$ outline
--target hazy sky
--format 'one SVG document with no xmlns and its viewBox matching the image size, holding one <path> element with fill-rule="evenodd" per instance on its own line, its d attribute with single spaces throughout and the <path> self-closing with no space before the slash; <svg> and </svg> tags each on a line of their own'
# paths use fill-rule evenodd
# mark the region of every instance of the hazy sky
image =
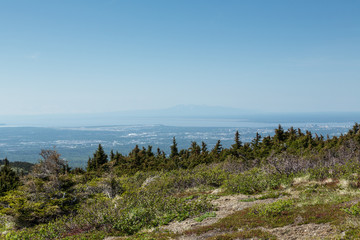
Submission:
<svg viewBox="0 0 360 240">
<path fill-rule="evenodd" d="M 164 0 L 122 1 L 90 0 L 76 1 L 0 0 L 0 114 L 79 113 L 103 112 L 134 109 L 154 109 L 165 108 L 181 104 L 202 104 L 268 111 L 360 111 L 360 0 L 337 1 L 325 0 L 243 1 L 239 0 Z"/>
</svg>

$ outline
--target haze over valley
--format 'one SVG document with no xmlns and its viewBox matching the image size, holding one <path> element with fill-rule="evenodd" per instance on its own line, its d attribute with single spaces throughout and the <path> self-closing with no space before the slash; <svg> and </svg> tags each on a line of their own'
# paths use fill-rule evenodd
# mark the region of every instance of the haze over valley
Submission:
<svg viewBox="0 0 360 240">
<path fill-rule="evenodd" d="M 280 124 L 286 129 L 290 127 L 299 128 L 304 131 L 308 130 L 315 134 L 333 137 L 346 133 L 360 117 L 360 113 L 261 113 L 229 108 L 189 105 L 183 105 L 168 109 L 107 113 L 99 114 L 59 115 L 49 115 L 2 118 L 7 120 L 7 124 L 0 126 L 0 159 L 6 157 L 14 161 L 25 161 L 34 163 L 38 161 L 41 149 L 50 149 L 54 147 L 69 163 L 73 167 L 85 167 L 88 159 L 100 143 L 106 151 L 114 150 L 126 155 L 137 145 L 147 148 L 150 144 L 155 151 L 158 147 L 169 155 L 172 138 L 176 137 L 180 149 L 186 149 L 190 147 L 192 140 L 200 144 L 203 140 L 211 148 L 216 144 L 217 140 L 221 140 L 222 146 L 228 148 L 233 144 L 235 131 L 240 131 L 242 142 L 251 142 L 258 132 L 263 137 L 274 134 L 274 130 Z"/>
</svg>

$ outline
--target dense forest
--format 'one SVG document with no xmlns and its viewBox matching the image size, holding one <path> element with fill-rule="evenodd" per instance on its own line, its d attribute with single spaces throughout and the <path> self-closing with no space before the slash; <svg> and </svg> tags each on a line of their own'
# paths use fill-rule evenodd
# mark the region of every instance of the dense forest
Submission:
<svg viewBox="0 0 360 240">
<path fill-rule="evenodd" d="M 41 160 L 33 166 L 19 163 L 12 163 L 7 159 L 1 160 L 0 181 L 0 227 L 2 231 L 1 239 L 103 239 L 108 236 L 115 236 L 144 239 L 176 238 L 176 234 L 161 231 L 161 227 L 175 221 L 182 221 L 189 218 L 211 215 L 217 209 L 212 203 L 212 199 L 224 195 L 238 194 L 255 195 L 265 193 L 275 197 L 291 195 L 285 191 L 296 186 L 296 179 L 302 177 L 320 183 L 328 179 L 338 183 L 341 179 L 347 180 L 347 188 L 357 192 L 360 187 L 360 125 L 356 123 L 346 134 L 336 137 L 323 136 L 292 128 L 285 130 L 279 125 L 273 136 L 261 137 L 258 133 L 251 142 L 242 142 L 239 132 L 235 132 L 233 145 L 229 148 L 223 148 L 220 140 L 210 150 L 205 142 L 192 142 L 188 149 L 178 149 L 175 136 L 172 140 L 169 156 L 161 149 L 154 150 L 151 146 L 136 146 L 127 156 L 115 151 L 106 153 L 100 144 L 88 161 L 86 169 L 78 168 L 71 169 L 68 164 L 55 149 L 41 150 Z M 291 211 L 287 208 L 291 205 L 295 209 L 297 198 L 288 198 L 274 207 L 284 208 L 287 215 Z M 342 207 L 349 216 L 360 215 L 360 206 L 356 205 Z M 358 236 L 360 231 L 353 227 L 344 227 L 343 232 L 349 236 Z M 262 211 L 256 210 L 257 217 L 267 219 L 274 217 L 281 219 L 280 215 L 261 215 Z M 220 194 L 210 194 L 215 189 L 221 189 Z M 144 229 L 154 230 L 145 234 Z M 230 237 L 213 239 L 236 239 Z M 249 237 L 258 237 L 255 232 Z"/>
</svg>

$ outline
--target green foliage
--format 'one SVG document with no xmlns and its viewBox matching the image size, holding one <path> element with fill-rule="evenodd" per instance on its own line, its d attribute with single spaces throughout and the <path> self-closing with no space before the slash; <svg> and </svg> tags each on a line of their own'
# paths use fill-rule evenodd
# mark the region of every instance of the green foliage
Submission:
<svg viewBox="0 0 360 240">
<path fill-rule="evenodd" d="M 287 211 L 291 209 L 292 206 L 293 208 L 294 202 L 292 199 L 286 199 L 284 200 L 282 199 L 269 204 L 261 204 L 256 206 L 251 209 L 251 214 L 260 215 L 258 216 L 275 217 L 280 215 L 285 211 Z"/>
<path fill-rule="evenodd" d="M 314 180 L 318 180 L 320 181 L 324 180 L 328 178 L 331 178 L 332 176 L 331 168 L 325 167 L 320 167 L 316 168 L 313 168 L 309 170 L 310 175 L 310 179 Z"/>
<path fill-rule="evenodd" d="M 15 232 L 23 239 L 27 239 L 23 236 L 32 236 L 33 232 L 42 232 L 43 239 L 51 238 L 52 234 L 67 236 L 67 233 L 72 233 L 81 236 L 87 232 L 91 232 L 96 230 L 102 230 L 108 232 L 113 231 L 117 234 L 124 235 L 134 234 L 145 228 L 150 228 L 169 223 L 170 221 L 177 220 L 181 221 L 189 217 L 196 216 L 212 210 L 213 208 L 206 196 L 179 197 L 173 194 L 174 190 L 169 187 L 163 190 L 163 185 L 159 185 L 160 181 L 156 178 L 145 185 L 146 179 L 151 179 L 151 175 L 146 173 L 138 173 L 130 177 L 114 178 L 110 178 L 108 187 L 113 184 L 121 186 L 122 191 L 117 193 L 117 197 L 111 198 L 106 192 L 102 192 L 101 188 L 108 189 L 107 186 L 103 187 L 107 180 L 102 178 L 94 178 L 84 186 L 87 190 L 97 188 L 92 195 L 88 195 L 86 200 L 83 201 L 75 214 L 68 217 L 65 216 L 44 225 L 39 225 L 35 227 Z M 45 209 L 39 206 L 31 209 L 27 213 L 35 215 L 38 219 L 41 217 L 51 219 L 51 216 L 46 216 L 46 213 L 60 213 L 54 209 Z M 27 207 L 31 202 L 25 199 L 15 198 L 11 200 L 23 203 L 15 207 L 16 210 L 26 205 Z M 27 214 L 28 220 L 23 215 L 21 221 L 28 222 L 32 220 Z M 43 213 L 37 212 L 33 212 L 37 209 L 44 209 Z M 48 205 L 51 207 L 56 205 Z M 36 239 L 32 237 L 28 239 Z"/>
<path fill-rule="evenodd" d="M 360 203 L 357 203 L 353 205 L 349 208 L 345 208 L 343 209 L 345 212 L 354 216 L 359 216 L 360 214 Z"/>
<path fill-rule="evenodd" d="M 225 187 L 228 191 L 232 193 L 253 194 L 262 192 L 269 188 L 272 189 L 277 189 L 284 180 L 283 176 L 267 174 L 263 170 L 256 168 L 251 169 L 251 170 L 235 175 L 230 176 L 225 185 Z"/>
<path fill-rule="evenodd" d="M 237 175 L 233 175 L 227 182 L 226 185 L 226 189 L 232 193 L 253 194 L 266 190 L 267 186 L 267 181 L 266 181 L 264 172 L 259 169 L 253 169 L 251 170 Z"/>
<path fill-rule="evenodd" d="M 62 159 L 60 154 L 54 149 L 52 149 L 46 150 L 42 149 L 40 155 L 43 159 L 40 159 L 38 164 L 35 164 L 33 168 L 32 167 L 31 175 L 37 178 L 44 179 L 42 180 L 47 180 L 50 178 L 57 178 L 59 175 L 64 174 L 69 172 L 69 167 L 67 163 L 64 159 Z"/>
<path fill-rule="evenodd" d="M 173 158 L 178 156 L 179 155 L 178 151 L 177 144 L 175 137 L 173 137 L 173 143 L 170 148 L 171 148 L 170 158 Z"/>
<path fill-rule="evenodd" d="M 285 195 L 289 195 L 285 193 L 274 192 L 270 192 L 270 193 L 265 194 L 257 198 L 257 199 L 261 200 L 273 198 L 280 198 L 278 197 Z"/>
<path fill-rule="evenodd" d="M 293 200 L 280 200 L 271 204 L 268 206 L 264 204 L 253 208 L 249 208 L 238 211 L 226 217 L 211 225 L 191 229 L 185 232 L 186 235 L 201 234 L 214 230 L 223 232 L 236 231 L 239 229 L 244 229 L 246 230 L 259 227 L 272 228 L 281 227 L 293 224 L 297 221 L 297 224 L 305 224 L 314 223 L 318 224 L 327 223 L 338 224 L 346 218 L 345 214 L 338 205 L 328 204 L 307 205 L 303 206 L 297 206 Z"/>
<path fill-rule="evenodd" d="M 156 155 L 152 151 L 152 147 L 135 146 L 128 156 L 112 151 L 109 162 L 101 144 L 89 161 L 87 171 L 76 169 L 70 172 L 66 163 L 55 150 L 45 150 L 41 152 L 42 160 L 35 166 L 30 174 L 19 179 L 5 165 L 0 171 L 0 189 L 3 194 L 0 198 L 0 213 L 13 221 L 18 229 L 9 232 L 6 239 L 100 239 L 110 235 L 134 235 L 132 239 L 157 239 L 165 238 L 166 234 L 141 233 L 143 229 L 154 228 L 171 222 L 197 216 L 196 220 L 201 221 L 206 218 L 215 216 L 214 209 L 210 202 L 215 196 L 210 194 L 216 188 L 222 187 L 228 193 L 256 194 L 271 190 L 261 197 L 245 199 L 241 201 L 253 201 L 284 196 L 283 189 L 292 185 L 294 177 L 307 174 L 311 180 L 321 181 L 330 178 L 335 181 L 328 181 L 309 186 L 295 186 L 300 191 L 298 200 L 281 199 L 270 204 L 264 204 L 232 214 L 213 225 L 200 229 L 197 233 L 214 229 L 229 231 L 254 227 L 278 227 L 294 223 L 299 216 L 303 223 L 337 223 L 348 214 L 356 216 L 360 214 L 359 203 L 344 209 L 344 203 L 352 197 L 346 194 L 334 194 L 340 188 L 337 179 L 347 179 L 352 191 L 360 188 L 360 155 L 358 150 L 360 146 L 359 125 L 356 124 L 346 135 L 325 140 L 322 136 L 313 135 L 309 132 L 303 133 L 292 128 L 285 130 L 280 126 L 276 129 L 274 137 L 268 136 L 262 138 L 258 133 L 252 143 L 242 143 L 238 131 L 235 135 L 235 142 L 230 149 L 224 149 L 219 140 L 210 153 L 204 141 L 200 146 L 194 141 L 188 149 L 179 150 L 174 136 L 170 157 L 158 148 Z M 213 239 L 233 239 L 244 237 L 272 236 L 260 233 L 245 231 L 217 236 Z"/>
<path fill-rule="evenodd" d="M 239 150 L 240 150 L 242 146 L 242 142 L 240 140 L 240 135 L 238 131 L 236 131 L 234 140 L 235 142 L 231 147 L 231 151 L 233 155 L 238 156 L 239 156 Z"/>
<path fill-rule="evenodd" d="M 1 167 L 0 172 L 0 195 L 2 195 L 6 192 L 14 189 L 18 186 L 20 185 L 20 180 L 16 173 L 11 169 L 9 162 L 6 158 L 4 161 L 4 165 Z"/>
<path fill-rule="evenodd" d="M 130 240 L 164 240 L 175 239 L 176 236 L 177 235 L 168 231 L 164 232 L 165 231 L 160 231 L 157 229 L 154 230 L 156 231 L 148 232 L 141 232 L 125 238 L 123 239 Z"/>
<path fill-rule="evenodd" d="M 43 223 L 46 223 L 56 218 L 65 214 L 70 214 L 76 210 L 79 199 L 73 191 L 73 187 L 75 183 L 67 173 L 68 168 L 66 162 L 61 159 L 59 154 L 54 150 L 42 150 L 41 155 L 43 159 L 35 165 L 31 173 L 22 179 L 23 185 L 15 191 L 11 191 L 2 197 L 0 199 L 0 213 L 8 215 L 13 217 L 17 227 L 28 227 Z"/>
<path fill-rule="evenodd" d="M 88 171 L 100 170 L 102 166 L 108 162 L 108 157 L 105 153 L 101 144 L 99 144 L 98 148 L 94 154 L 93 153 L 93 158 L 89 158 L 87 168 Z"/>
<path fill-rule="evenodd" d="M 207 240 L 227 240 L 246 239 L 267 239 L 272 240 L 277 238 L 273 235 L 267 232 L 265 232 L 259 229 L 255 229 L 257 230 L 244 230 L 235 232 L 227 233 L 207 238 Z"/>
<path fill-rule="evenodd" d="M 194 220 L 198 222 L 202 222 L 204 220 L 208 218 L 215 217 L 216 217 L 216 213 L 214 212 L 208 212 L 204 214 L 194 219 Z"/>
<path fill-rule="evenodd" d="M 14 161 L 16 162 L 9 162 L 10 167 L 15 171 L 18 173 L 22 174 L 26 174 L 29 173 L 34 165 L 33 163 L 18 161 Z M 8 160 L 6 159 L 2 160 L 0 160 L 0 165 L 5 165 L 5 160 Z"/>
<path fill-rule="evenodd" d="M 149 228 L 168 223 L 170 221 L 176 219 L 181 221 L 191 216 L 205 212 L 212 209 L 212 207 L 206 199 L 198 199 L 192 200 L 177 198 L 169 196 L 165 196 L 160 193 L 145 191 L 138 191 L 140 192 L 127 193 L 123 194 L 122 198 L 112 201 L 106 198 L 100 196 L 90 201 L 80 209 L 78 215 L 81 220 L 81 224 L 90 224 L 95 227 L 99 228 L 108 226 L 124 234 L 133 234 L 144 228 Z"/>
<path fill-rule="evenodd" d="M 352 228 L 345 231 L 345 236 L 344 236 L 340 239 L 349 240 L 353 240 L 360 239 L 360 229 L 358 228 Z"/>
<path fill-rule="evenodd" d="M 257 198 L 249 197 L 250 198 L 242 199 L 241 198 L 240 202 L 253 202 L 257 200 Z"/>
</svg>

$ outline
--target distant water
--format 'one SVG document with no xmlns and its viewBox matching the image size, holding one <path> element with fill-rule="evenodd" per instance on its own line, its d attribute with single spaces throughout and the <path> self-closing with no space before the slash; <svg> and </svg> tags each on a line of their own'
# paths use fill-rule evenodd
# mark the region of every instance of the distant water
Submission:
<svg viewBox="0 0 360 240">
<path fill-rule="evenodd" d="M 63 158 L 69 161 L 71 166 L 85 166 L 88 158 L 96 149 L 98 144 L 102 144 L 108 153 L 112 150 L 127 154 L 137 145 L 144 148 L 152 144 L 154 153 L 158 147 L 168 153 L 175 135 L 179 149 L 188 148 L 193 140 L 199 144 L 203 141 L 208 144 L 208 149 L 212 148 L 217 140 L 221 140 L 224 147 L 230 147 L 233 142 L 235 131 L 239 130 L 242 142 L 250 142 L 258 131 L 262 136 L 272 135 L 280 122 L 285 130 L 291 126 L 307 130 L 320 135 L 338 136 L 348 131 L 356 121 L 348 118 L 330 119 L 325 117 L 317 121 L 310 121 L 302 116 L 292 116 L 282 117 L 277 115 L 272 118 L 250 118 L 246 119 L 234 118 L 161 118 L 137 119 L 133 119 L 132 124 L 120 125 L 72 127 L 26 127 L 5 125 L 0 127 L 0 158 L 8 157 L 9 161 L 19 161 L 38 162 L 40 149 L 56 148 Z M 332 121 L 322 121 L 328 119 Z"/>
</svg>

